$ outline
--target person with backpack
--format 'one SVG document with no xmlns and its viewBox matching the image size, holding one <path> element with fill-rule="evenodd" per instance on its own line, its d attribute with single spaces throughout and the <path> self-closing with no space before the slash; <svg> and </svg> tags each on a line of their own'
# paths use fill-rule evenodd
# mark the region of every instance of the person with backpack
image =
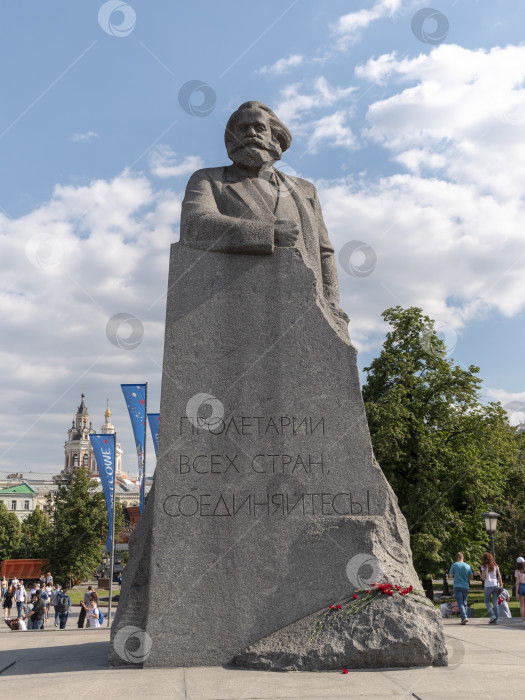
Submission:
<svg viewBox="0 0 525 700">
<path fill-rule="evenodd" d="M 498 624 L 498 616 L 499 618 L 498 605 L 499 589 L 503 587 L 501 575 L 493 556 L 490 552 L 485 552 L 482 557 L 481 578 L 484 583 L 484 602 L 490 617 L 489 624 Z"/>
<path fill-rule="evenodd" d="M 90 629 L 95 629 L 100 627 L 102 623 L 103 617 L 101 612 L 98 608 L 96 602 L 92 598 L 87 614 Z"/>
<path fill-rule="evenodd" d="M 56 599 L 55 610 L 56 614 L 58 613 L 60 624 L 60 629 L 65 629 L 68 617 L 71 607 L 71 600 L 67 592 L 68 588 L 65 585 L 59 593 Z"/>
<path fill-rule="evenodd" d="M 80 602 L 81 608 L 77 625 L 78 625 L 79 629 L 83 628 L 86 621 L 86 616 L 89 610 L 91 601 L 95 598 L 95 602 L 98 599 L 93 597 L 94 592 L 92 587 L 93 586 L 89 585 L 87 590 L 84 594 L 83 601 Z M 86 627 L 89 627 L 89 618 L 86 623 Z"/>
</svg>

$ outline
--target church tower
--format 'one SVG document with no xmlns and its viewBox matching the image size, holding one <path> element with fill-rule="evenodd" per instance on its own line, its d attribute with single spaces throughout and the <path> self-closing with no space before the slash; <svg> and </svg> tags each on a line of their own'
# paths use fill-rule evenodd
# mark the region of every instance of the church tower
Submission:
<svg viewBox="0 0 525 700">
<path fill-rule="evenodd" d="M 107 402 L 107 407 L 105 413 L 105 420 L 104 425 L 101 426 L 100 432 L 103 434 L 115 434 L 115 429 L 111 422 L 111 412 L 109 408 L 109 399 Z M 118 478 L 122 477 L 122 454 L 123 452 L 120 443 L 116 443 L 116 453 L 115 457 L 116 463 L 116 477 Z M 98 476 L 98 470 L 97 473 Z"/>
<path fill-rule="evenodd" d="M 65 463 L 63 472 L 65 476 L 71 475 L 76 467 L 85 467 L 89 469 L 93 477 L 99 477 L 97 465 L 89 436 L 96 433 L 92 425 L 86 404 L 84 390 L 81 395 L 81 401 L 76 414 L 68 431 L 68 438 L 65 443 Z M 100 431 L 103 434 L 115 434 L 115 429 L 111 422 L 111 414 L 109 402 L 105 413 L 105 421 Z M 122 456 L 123 452 L 120 443 L 116 444 L 116 478 L 122 477 Z"/>
<path fill-rule="evenodd" d="M 81 401 L 76 414 L 68 431 L 68 438 L 65 444 L 65 462 L 64 471 L 66 475 L 70 475 L 76 467 L 85 467 L 89 468 L 91 472 L 96 471 L 96 466 L 93 451 L 89 437 L 89 435 L 95 433 L 90 420 L 88 410 L 85 404 L 85 395 L 83 391 L 81 397 Z"/>
</svg>

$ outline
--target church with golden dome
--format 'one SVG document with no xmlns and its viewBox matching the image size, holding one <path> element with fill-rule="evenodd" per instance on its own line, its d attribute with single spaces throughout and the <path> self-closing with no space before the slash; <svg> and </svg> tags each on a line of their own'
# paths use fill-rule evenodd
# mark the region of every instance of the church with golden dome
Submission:
<svg viewBox="0 0 525 700">
<path fill-rule="evenodd" d="M 65 461 L 63 475 L 70 475 L 77 467 L 84 467 L 89 469 L 93 477 L 99 477 L 98 470 L 93 450 L 89 436 L 97 432 L 92 426 L 85 400 L 84 390 L 81 395 L 81 401 L 68 432 L 68 437 L 64 446 L 65 453 L 64 457 Z M 99 430 L 101 434 L 115 434 L 115 429 L 111 422 L 111 413 L 108 400 L 104 423 Z M 119 442 L 116 446 L 116 478 L 125 476 L 122 472 L 122 449 Z"/>
</svg>

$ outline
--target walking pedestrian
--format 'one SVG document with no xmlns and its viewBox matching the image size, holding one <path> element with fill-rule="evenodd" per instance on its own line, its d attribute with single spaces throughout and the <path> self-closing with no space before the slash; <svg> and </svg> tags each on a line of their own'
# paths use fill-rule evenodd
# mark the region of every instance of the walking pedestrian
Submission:
<svg viewBox="0 0 525 700">
<path fill-rule="evenodd" d="M 49 621 L 48 620 L 49 602 L 49 596 L 47 590 L 46 585 L 43 581 L 40 586 L 40 597 L 42 601 L 44 608 L 45 618 L 45 622 Z"/>
<path fill-rule="evenodd" d="M 8 587 L 8 582 L 4 575 L 2 577 L 0 585 L 1 598 L 3 599 Z"/>
<path fill-rule="evenodd" d="M 490 617 L 489 624 L 498 624 L 498 604 L 499 590 L 503 585 L 500 571 L 494 559 L 493 555 L 489 552 L 485 552 L 482 557 L 482 563 L 480 575 L 484 585 L 484 602 Z"/>
<path fill-rule="evenodd" d="M 43 625 L 45 616 L 44 605 L 39 594 L 37 593 L 32 596 L 32 601 L 33 607 L 31 611 L 24 616 L 24 620 L 30 618 L 32 623 L 32 629 L 35 630 L 41 629 Z"/>
<path fill-rule="evenodd" d="M 3 597 L 4 619 L 11 617 L 11 613 L 13 602 L 15 596 L 15 592 L 12 585 L 9 584 L 5 593 Z"/>
<path fill-rule="evenodd" d="M 525 559 L 520 556 L 517 560 L 515 575 L 516 581 L 516 596 L 520 605 L 520 612 L 522 623 L 522 625 L 525 625 Z"/>
<path fill-rule="evenodd" d="M 453 593 L 459 609 L 462 625 L 467 624 L 468 621 L 466 608 L 469 590 L 469 583 L 473 578 L 473 573 L 470 565 L 464 562 L 464 556 L 462 552 L 458 552 L 456 556 L 456 560 L 449 569 L 449 576 L 453 576 Z"/>
<path fill-rule="evenodd" d="M 55 584 L 55 589 L 52 594 L 52 598 L 55 615 L 55 621 L 54 623 L 55 627 L 59 627 L 59 614 L 57 610 L 57 598 L 61 591 L 61 587 L 59 583 Z"/>
<path fill-rule="evenodd" d="M 22 583 L 18 583 L 15 593 L 15 599 L 17 610 L 17 617 L 23 617 L 23 613 L 27 598 L 27 594 L 24 587 Z"/>
<path fill-rule="evenodd" d="M 60 622 L 60 629 L 65 629 L 68 617 L 71 607 L 71 600 L 67 592 L 68 588 L 65 585 L 58 594 L 55 608 L 58 613 Z"/>
<path fill-rule="evenodd" d="M 86 620 L 86 613 L 89 607 L 91 600 L 91 593 L 93 589 L 91 585 L 89 585 L 87 590 L 84 594 L 83 599 L 80 604 L 81 608 L 77 625 L 79 629 L 82 629 Z"/>
</svg>

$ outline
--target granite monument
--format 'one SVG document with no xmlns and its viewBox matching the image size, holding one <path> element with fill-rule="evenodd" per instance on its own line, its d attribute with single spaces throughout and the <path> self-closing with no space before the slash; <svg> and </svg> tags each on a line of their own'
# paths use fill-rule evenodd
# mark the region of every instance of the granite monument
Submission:
<svg viewBox="0 0 525 700">
<path fill-rule="evenodd" d="M 138 526 L 130 540 L 130 554 L 112 632 L 110 664 L 138 663 L 146 667 L 238 664 L 247 667 L 279 670 L 441 665 L 447 662 L 441 621 L 432 606 L 403 597 L 379 601 L 364 612 L 326 627 L 314 640 L 308 640 L 318 612 L 376 580 L 420 587 L 412 564 L 408 529 L 391 488 L 374 458 L 360 389 L 355 350 L 348 335 L 347 316 L 340 307 L 336 263 L 314 185 L 303 179 L 283 174 L 274 165 L 291 143 L 291 134 L 274 113 L 260 102 L 246 102 L 230 116 L 224 140 L 233 165 L 199 170 L 189 180 L 182 208 L 180 242 L 172 245 L 168 289 L 158 457 L 154 484 Z M 138 629 L 142 640 L 138 654 L 127 648 Z"/>
</svg>

